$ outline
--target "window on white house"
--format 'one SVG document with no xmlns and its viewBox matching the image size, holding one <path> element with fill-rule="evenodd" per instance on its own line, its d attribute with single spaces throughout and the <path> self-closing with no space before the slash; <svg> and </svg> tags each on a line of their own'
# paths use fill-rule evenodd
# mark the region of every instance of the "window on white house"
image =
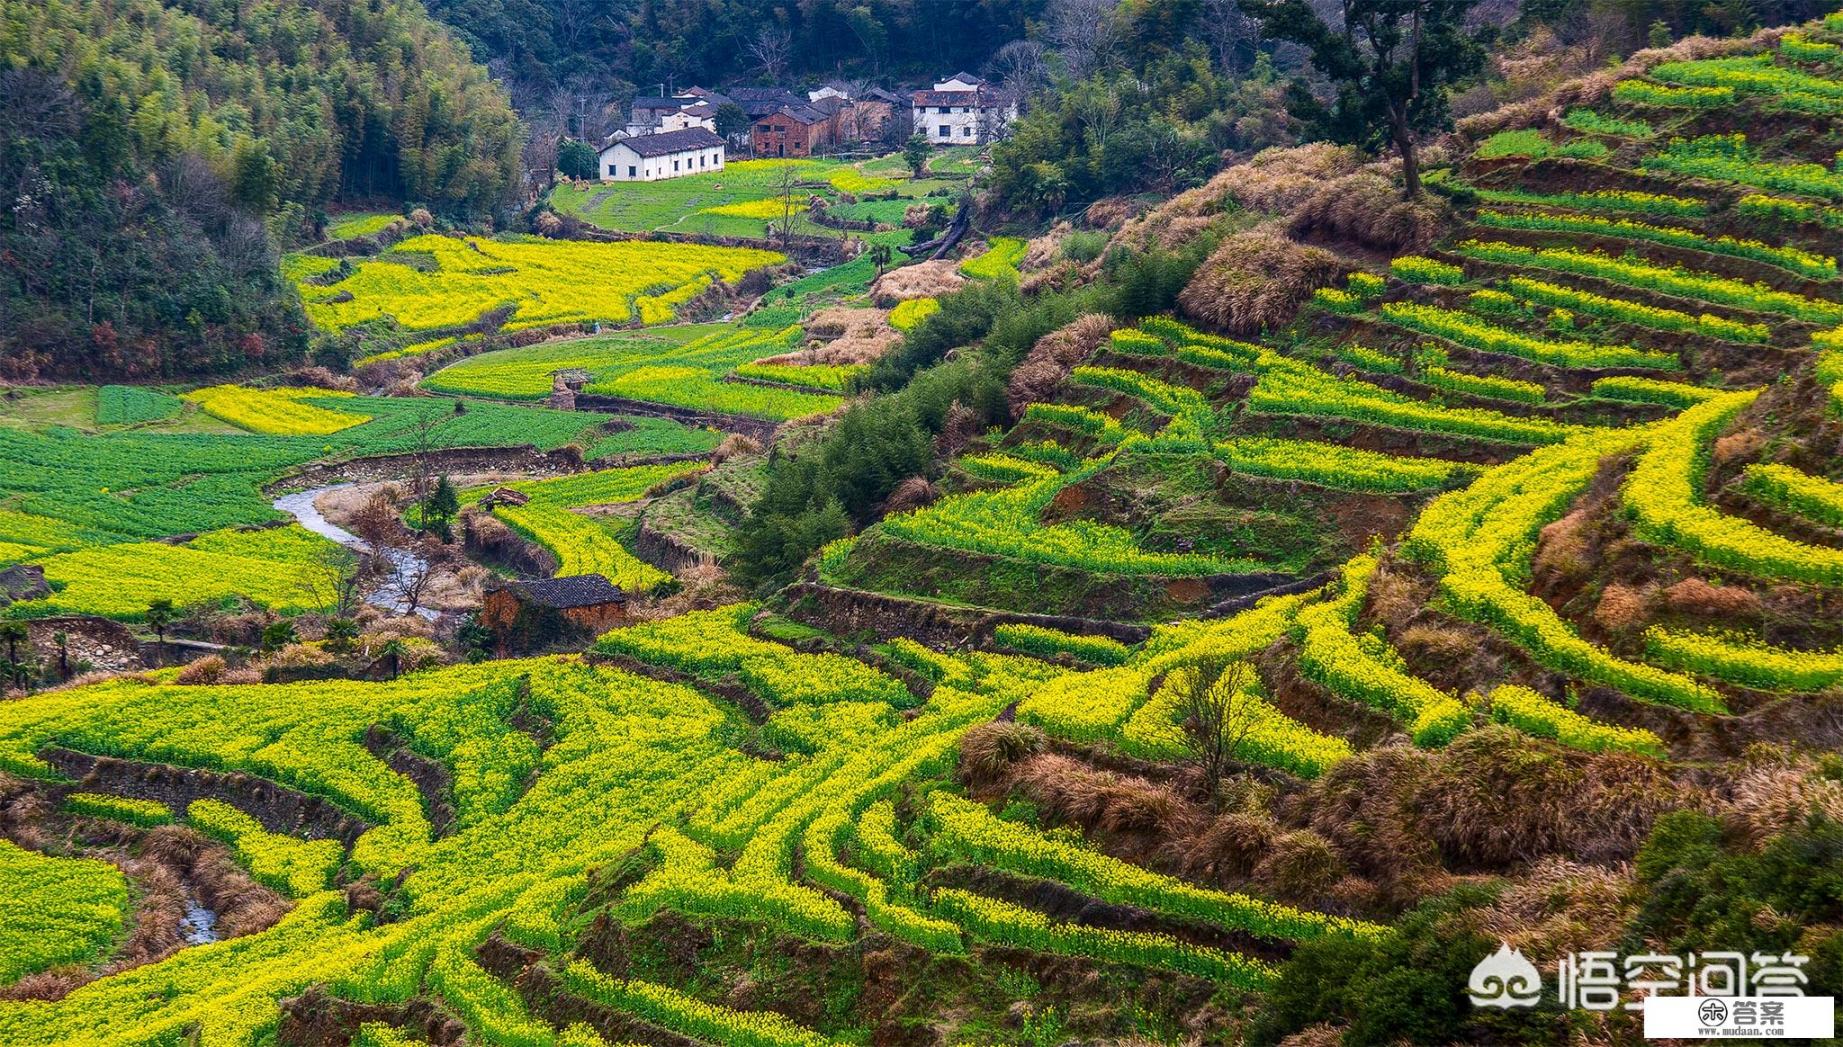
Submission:
<svg viewBox="0 0 1843 1047">
<path fill-rule="evenodd" d="M 615 177 L 617 174 L 617 165 L 611 163 L 607 165 L 607 170 L 606 172 L 609 177 Z"/>
<path fill-rule="evenodd" d="M 676 173 L 680 168 L 680 161 L 675 159 L 673 162 L 673 169 Z"/>
<path fill-rule="evenodd" d="M 951 137 L 951 127 L 948 125 L 940 125 L 938 129 L 938 137 Z"/>
<path fill-rule="evenodd" d="M 628 165 L 627 174 L 629 178 L 637 177 L 636 165 Z"/>
<path fill-rule="evenodd" d="M 962 133 L 964 137 L 971 137 L 975 131 L 971 126 L 962 128 Z"/>
</svg>

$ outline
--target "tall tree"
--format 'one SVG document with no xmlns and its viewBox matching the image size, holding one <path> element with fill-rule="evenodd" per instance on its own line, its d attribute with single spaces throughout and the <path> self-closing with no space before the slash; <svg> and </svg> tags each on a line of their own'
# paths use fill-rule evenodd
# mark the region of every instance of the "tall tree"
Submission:
<svg viewBox="0 0 1843 1047">
<path fill-rule="evenodd" d="M 1404 196 L 1415 199 L 1421 192 L 1416 135 L 1450 126 L 1449 86 L 1480 71 L 1487 51 L 1480 35 L 1467 29 L 1464 17 L 1477 0 L 1341 0 L 1336 24 L 1328 23 L 1308 0 L 1242 0 L 1242 7 L 1260 21 L 1265 36 L 1299 44 L 1310 51 L 1314 68 L 1330 82 L 1335 95 L 1328 106 L 1313 96 L 1302 82 L 1295 82 L 1291 100 L 1293 112 L 1333 140 L 1373 147 L 1389 142 L 1403 161 Z"/>
</svg>

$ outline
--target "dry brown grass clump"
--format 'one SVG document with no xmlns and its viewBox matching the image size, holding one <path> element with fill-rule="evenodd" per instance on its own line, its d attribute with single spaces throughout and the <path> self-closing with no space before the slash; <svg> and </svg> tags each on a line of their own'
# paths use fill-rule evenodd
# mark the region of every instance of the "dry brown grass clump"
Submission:
<svg viewBox="0 0 1843 1047">
<path fill-rule="evenodd" d="M 804 324 L 810 340 L 805 348 L 764 358 L 760 362 L 801 366 L 866 364 L 874 362 L 901 342 L 902 335 L 887 323 L 888 312 L 882 309 L 833 307 L 817 313 Z"/>
<path fill-rule="evenodd" d="M 875 280 L 870 288 L 871 300 L 880 307 L 892 307 L 901 301 L 926 297 L 938 297 L 950 294 L 964 286 L 967 279 L 956 270 L 958 263 L 950 260 L 932 260 L 891 270 Z"/>
<path fill-rule="evenodd" d="M 971 785 L 990 785 L 1007 776 L 1015 765 L 1041 753 L 1047 748 L 1048 742 L 1042 731 L 1033 726 L 1012 721 L 996 721 L 979 725 L 967 731 L 960 740 L 960 774 Z"/>
<path fill-rule="evenodd" d="M 1735 782 L 1722 812 L 1726 825 L 1757 850 L 1773 837 L 1803 826 L 1813 813 L 1843 823 L 1843 783 L 1826 777 L 1809 760 L 1800 759 L 1786 762 L 1767 763 L 1747 769 Z"/>
<path fill-rule="evenodd" d="M 1215 193 L 1218 200 L 1231 199 L 1246 210 L 1286 215 L 1329 181 L 1355 172 L 1361 164 L 1360 154 L 1352 148 L 1320 142 L 1301 146 L 1269 148 L 1258 153 L 1245 163 L 1231 166 L 1214 176 L 1201 190 Z"/>
<path fill-rule="evenodd" d="M 1593 544 L 1589 532 L 1593 517 L 1584 509 L 1576 509 L 1541 529 L 1532 568 L 1539 574 L 1553 573 L 1565 578 L 1576 579 L 1582 577 L 1591 569 Z"/>
<path fill-rule="evenodd" d="M 724 438 L 713 452 L 712 457 L 713 464 L 720 464 L 733 458 L 761 453 L 760 442 L 747 435 L 739 433 L 731 433 Z"/>
<path fill-rule="evenodd" d="M 1007 386 L 1007 402 L 1013 417 L 1019 417 L 1028 403 L 1044 401 L 1078 363 L 1090 356 L 1108 337 L 1114 325 L 1110 317 L 1103 314 L 1086 314 L 1039 339 L 1026 357 L 1013 372 Z"/>
<path fill-rule="evenodd" d="M 1316 288 L 1333 285 L 1345 268 L 1332 253 L 1292 242 L 1270 230 L 1257 230 L 1230 236 L 1208 257 L 1179 297 L 1178 306 L 1186 316 L 1215 329 L 1250 337 L 1288 323 Z"/>
<path fill-rule="evenodd" d="M 1126 197 L 1108 197 L 1092 202 L 1084 212 L 1084 221 L 1090 227 L 1095 229 L 1110 230 L 1118 228 L 1137 212 L 1138 206 L 1133 199 Z"/>
<path fill-rule="evenodd" d="M 336 374 L 324 366 L 315 365 L 293 369 L 281 377 L 282 383 L 287 386 L 324 388 L 339 391 L 356 392 L 359 387 L 358 382 L 353 376 Z"/>
<path fill-rule="evenodd" d="M 1416 797 L 1417 822 L 1453 864 L 1494 869 L 1555 854 L 1599 862 L 1626 860 L 1638 850 L 1659 815 L 1686 805 L 1688 799 L 1655 760 L 1624 753 L 1585 754 L 1531 749 L 1527 737 L 1511 729 L 1493 726 L 1464 734 L 1438 755 L 1437 762 Z"/>
<path fill-rule="evenodd" d="M 867 328 L 874 331 L 885 314 L 880 310 L 834 306 L 815 312 L 801 324 L 808 337 L 824 340 L 834 339 Z"/>
<path fill-rule="evenodd" d="M 1668 811 L 1707 804 L 1703 793 L 1673 781 L 1657 761 L 1625 753 L 1589 754 L 1532 744 L 1528 736 L 1502 726 L 1489 726 L 1462 735 L 1444 750 L 1428 751 L 1395 744 L 1357 753 L 1286 802 L 1292 816 L 1328 840 L 1342 860 L 1377 884 L 1382 896 L 1406 905 L 1450 882 L 1451 871 L 1505 871 L 1554 855 L 1590 863 L 1620 863 L 1632 859 L 1658 817 Z"/>
<path fill-rule="evenodd" d="M 679 590 L 666 597 L 632 606 L 631 612 L 636 620 L 647 621 L 673 617 L 692 611 L 711 610 L 746 599 L 746 594 L 731 583 L 726 573 L 715 563 L 703 563 L 678 571 Z"/>
<path fill-rule="evenodd" d="M 1759 615 L 1763 608 L 1759 596 L 1750 590 L 1736 586 L 1716 586 L 1699 577 L 1691 577 L 1671 585 L 1664 593 L 1666 604 L 1671 610 L 1694 615 L 1726 617 L 1750 617 Z"/>
<path fill-rule="evenodd" d="M 1616 870 L 1582 864 L 1559 856 L 1540 860 L 1507 887 L 1492 906 L 1481 911 L 1481 931 L 1541 960 L 1602 945 L 1609 930 L 1627 925 L 1633 910 L 1629 896 L 1629 870 Z"/>
<path fill-rule="evenodd" d="M 909 477 L 900 482 L 886 500 L 882 508 L 882 515 L 888 515 L 913 511 L 931 504 L 937 499 L 938 493 L 933 485 L 925 477 L 917 475 Z"/>
<path fill-rule="evenodd" d="M 1193 821 L 1188 803 L 1168 788 L 1139 777 L 1098 770 L 1075 758 L 1044 752 L 1016 765 L 1011 774 L 1015 788 L 1034 803 L 1050 820 L 1110 832 L 1143 832 L 1183 836 Z"/>
<path fill-rule="evenodd" d="M 1289 230 L 1294 237 L 1323 236 L 1394 254 L 1419 252 L 1438 238 L 1444 211 L 1435 198 L 1425 197 L 1415 201 L 1404 200 L 1392 182 L 1372 173 L 1359 173 L 1325 184 L 1294 210 Z"/>
<path fill-rule="evenodd" d="M 1724 464 L 1729 462 L 1750 460 L 1756 458 L 1768 443 L 1765 434 L 1756 428 L 1746 428 L 1720 437 L 1712 445 L 1712 457 L 1715 462 Z"/>
<path fill-rule="evenodd" d="M 176 676 L 176 683 L 194 686 L 216 684 L 227 670 L 226 661 L 219 655 L 208 655 L 186 665 Z"/>
<path fill-rule="evenodd" d="M 1595 622 L 1610 632 L 1627 632 L 1644 624 L 1647 618 L 1649 601 L 1647 595 L 1643 590 L 1615 583 L 1606 587 L 1592 614 Z"/>
</svg>

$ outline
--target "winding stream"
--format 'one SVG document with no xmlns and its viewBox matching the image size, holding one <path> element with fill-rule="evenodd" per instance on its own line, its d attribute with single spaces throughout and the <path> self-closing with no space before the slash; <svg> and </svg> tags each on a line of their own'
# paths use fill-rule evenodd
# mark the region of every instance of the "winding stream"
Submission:
<svg viewBox="0 0 1843 1047">
<path fill-rule="evenodd" d="M 304 528 L 360 553 L 371 552 L 370 546 L 364 540 L 328 521 L 314 503 L 321 493 L 349 488 L 354 484 L 333 484 L 283 495 L 273 501 L 274 509 L 290 514 Z M 391 572 L 383 583 L 366 594 L 366 602 L 398 614 L 405 613 L 407 603 L 400 595 L 405 580 L 425 568 L 427 561 L 415 552 L 385 546 L 380 552 Z M 432 621 L 439 616 L 439 611 L 419 606 L 415 613 Z"/>
</svg>

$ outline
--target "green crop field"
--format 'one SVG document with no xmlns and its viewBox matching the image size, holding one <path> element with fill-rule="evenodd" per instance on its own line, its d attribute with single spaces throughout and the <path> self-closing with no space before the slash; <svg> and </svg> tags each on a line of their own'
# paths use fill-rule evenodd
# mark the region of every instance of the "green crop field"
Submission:
<svg viewBox="0 0 1843 1047">
<path fill-rule="evenodd" d="M 429 422 L 426 439 L 431 447 L 557 447 L 575 443 L 589 459 L 637 455 L 702 453 L 714 447 L 718 435 L 662 419 L 641 418 L 617 433 L 601 430 L 606 417 L 479 401 L 456 414 L 453 400 L 356 397 L 311 389 L 255 390 L 224 385 L 206 401 L 236 404 L 224 414 L 251 432 L 175 433 L 129 429 L 95 435 L 62 426 L 40 430 L 0 427 L 0 451 L 20 466 L 0 477 L 0 565 L 26 561 L 43 567 L 56 592 L 50 598 L 16 604 L 11 611 L 32 615 L 73 612 L 136 618 L 153 598 L 211 602 L 237 593 L 278 609 L 307 610 L 325 596 L 320 577 L 333 545 L 292 528 L 241 533 L 229 529 L 286 519 L 262 492 L 263 487 L 310 461 L 410 452 L 425 440 L 417 423 Z M 189 544 L 166 544 L 153 539 L 212 531 Z"/>
</svg>

